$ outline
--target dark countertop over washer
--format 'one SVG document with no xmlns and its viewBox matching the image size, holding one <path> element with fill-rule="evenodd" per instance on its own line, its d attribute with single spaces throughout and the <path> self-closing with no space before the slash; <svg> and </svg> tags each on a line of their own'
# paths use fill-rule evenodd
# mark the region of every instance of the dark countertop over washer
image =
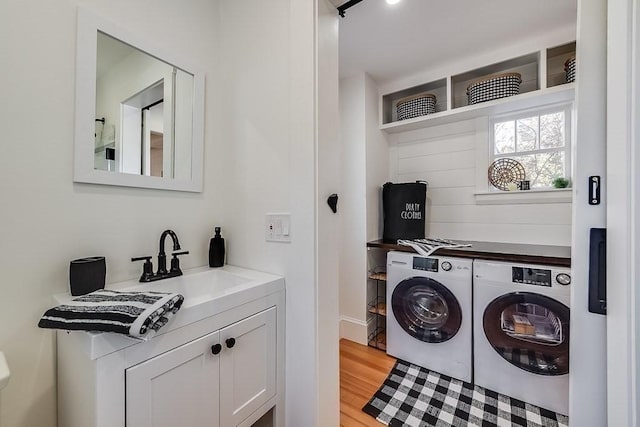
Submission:
<svg viewBox="0 0 640 427">
<path fill-rule="evenodd" d="M 470 243 L 472 247 L 456 248 L 444 248 L 436 250 L 433 254 L 435 256 L 449 256 L 456 257 L 522 263 L 526 263 L 566 267 L 571 267 L 571 247 L 566 246 L 536 245 L 490 242 L 468 241 L 460 241 L 460 243 Z M 415 252 L 413 248 L 392 243 L 386 243 L 381 240 L 376 240 L 367 243 L 367 248 L 379 248 L 389 250 L 394 250 L 408 252 Z"/>
</svg>

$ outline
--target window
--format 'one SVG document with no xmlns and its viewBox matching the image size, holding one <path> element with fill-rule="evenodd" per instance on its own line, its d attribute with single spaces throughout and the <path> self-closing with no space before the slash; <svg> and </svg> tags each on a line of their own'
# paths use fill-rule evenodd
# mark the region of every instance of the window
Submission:
<svg viewBox="0 0 640 427">
<path fill-rule="evenodd" d="M 570 143 L 571 110 L 569 104 L 530 111 L 516 115 L 494 117 L 491 122 L 490 131 L 492 137 L 490 141 L 490 162 L 502 158 L 511 158 L 521 163 L 525 169 L 526 179 L 530 181 L 530 189 L 551 188 L 553 180 L 557 178 L 569 178 L 571 174 Z"/>
</svg>

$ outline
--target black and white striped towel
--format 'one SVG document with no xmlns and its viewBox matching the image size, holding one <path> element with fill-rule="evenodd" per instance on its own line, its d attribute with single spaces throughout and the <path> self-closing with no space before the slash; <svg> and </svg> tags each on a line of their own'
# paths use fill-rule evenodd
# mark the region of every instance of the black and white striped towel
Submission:
<svg viewBox="0 0 640 427">
<path fill-rule="evenodd" d="M 429 256 L 438 249 L 443 248 L 452 248 L 471 247 L 471 244 L 462 243 L 444 239 L 428 238 L 430 239 L 398 240 L 398 244 L 412 247 L 416 252 L 422 256 L 427 257 Z"/>
<path fill-rule="evenodd" d="M 100 290 L 74 298 L 69 302 L 47 310 L 40 320 L 38 326 L 42 328 L 110 332 L 125 334 L 138 339 L 149 339 L 155 335 L 181 307 L 184 298 L 181 294 L 158 292 L 132 292 L 108 290 Z"/>
</svg>

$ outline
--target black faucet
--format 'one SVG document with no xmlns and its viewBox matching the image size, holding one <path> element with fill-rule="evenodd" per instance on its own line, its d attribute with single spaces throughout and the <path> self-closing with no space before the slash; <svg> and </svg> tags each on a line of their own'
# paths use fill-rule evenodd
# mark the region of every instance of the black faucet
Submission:
<svg viewBox="0 0 640 427">
<path fill-rule="evenodd" d="M 144 260 L 143 272 L 140 278 L 140 282 L 150 282 L 172 277 L 176 277 L 183 274 L 180 268 L 178 256 L 188 254 L 188 251 L 176 252 L 172 252 L 171 268 L 167 272 L 166 265 L 165 241 L 168 234 L 171 238 L 173 243 L 173 251 L 179 251 L 181 249 L 178 238 L 175 232 L 169 229 L 162 232 L 159 243 L 158 266 L 158 270 L 154 275 L 153 271 L 153 267 L 150 256 L 132 258 L 132 262 L 137 261 Z"/>
<path fill-rule="evenodd" d="M 181 248 L 177 236 L 174 231 L 170 230 L 165 230 L 161 235 L 159 243 L 158 266 L 157 274 L 167 274 L 166 265 L 166 261 L 165 244 L 166 236 L 169 235 L 173 242 L 173 250 L 178 252 Z"/>
</svg>

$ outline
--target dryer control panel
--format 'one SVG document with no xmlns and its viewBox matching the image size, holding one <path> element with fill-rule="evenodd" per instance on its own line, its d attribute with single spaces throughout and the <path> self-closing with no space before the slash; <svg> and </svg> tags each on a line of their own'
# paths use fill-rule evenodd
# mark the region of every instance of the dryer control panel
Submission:
<svg viewBox="0 0 640 427">
<path fill-rule="evenodd" d="M 540 286 L 551 287 L 552 285 L 551 279 L 552 279 L 552 271 L 547 269 L 542 269 L 522 267 L 512 267 L 512 281 L 515 283 L 520 283 Z"/>
</svg>

